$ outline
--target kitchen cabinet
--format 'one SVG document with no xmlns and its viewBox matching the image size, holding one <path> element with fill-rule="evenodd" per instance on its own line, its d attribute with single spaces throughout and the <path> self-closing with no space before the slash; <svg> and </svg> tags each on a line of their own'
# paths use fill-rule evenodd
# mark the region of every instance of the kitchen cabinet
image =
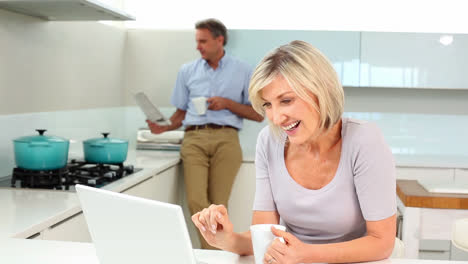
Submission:
<svg viewBox="0 0 468 264">
<path fill-rule="evenodd" d="M 180 204 L 180 195 L 179 190 L 180 182 L 179 184 L 180 176 L 179 178 L 180 170 L 180 166 L 175 166 L 158 174 L 154 177 L 156 181 L 157 191 L 155 195 L 155 200 L 175 204 Z"/>
<path fill-rule="evenodd" d="M 317 48 L 327 56 L 333 65 L 341 81 L 344 86 L 359 86 L 359 67 L 360 45 L 360 32 L 322 31 L 284 30 L 229 30 L 230 38 L 226 48 L 232 54 L 253 66 L 257 65 L 264 56 L 270 51 L 279 46 L 290 42 L 294 40 L 301 40 L 309 42 Z"/>
<path fill-rule="evenodd" d="M 180 202 L 179 195 L 179 166 L 174 166 L 153 176 L 131 187 L 123 192 L 123 193 L 149 199 L 151 199 L 176 204 Z M 91 238 L 83 212 L 80 212 L 57 223 L 37 234 L 30 237 L 32 239 L 54 240 L 80 242 L 91 242 Z"/>
<path fill-rule="evenodd" d="M 420 241 L 419 250 L 419 259 L 445 260 L 449 260 L 450 258 L 451 242 L 448 240 L 422 240 Z"/>
<path fill-rule="evenodd" d="M 361 32 L 360 80 L 359 86 L 376 87 L 425 88 L 468 89 L 468 80 L 465 73 L 468 66 L 468 53 L 466 49 L 468 45 L 468 35 L 456 34 L 415 33 Z"/>
<path fill-rule="evenodd" d="M 254 200 L 255 192 L 255 164 L 252 162 L 244 162 L 241 166 L 237 175 L 234 183 L 232 189 L 231 194 L 228 205 L 229 213 L 232 222 L 234 226 L 234 232 L 243 232 L 249 229 L 252 219 L 252 209 Z"/>
<path fill-rule="evenodd" d="M 405 244 L 405 258 L 425 258 L 448 259 L 447 254 L 453 250 L 445 246 L 446 242 L 442 242 L 436 247 L 428 248 L 425 240 L 442 241 L 450 241 L 451 239 L 452 223 L 457 219 L 468 217 L 468 210 L 446 209 L 439 209 L 412 207 L 403 207 L 399 206 L 399 210 L 403 211 L 403 224 L 402 237 Z M 457 255 L 459 259 L 468 260 L 466 255 Z"/>
<path fill-rule="evenodd" d="M 462 250 L 453 245 L 450 240 L 421 240 L 419 250 L 419 259 L 445 260 L 458 261 L 468 261 L 468 252 Z"/>
<path fill-rule="evenodd" d="M 129 195 L 135 196 L 147 199 L 152 199 L 153 201 L 156 197 L 156 180 L 155 176 L 152 176 L 138 183 L 123 191 L 122 193 Z"/>
<path fill-rule="evenodd" d="M 252 217 L 252 209 L 255 192 L 255 166 L 253 162 L 243 162 L 240 168 L 233 185 L 228 203 L 228 210 L 231 222 L 233 223 L 234 231 L 237 232 L 244 232 L 250 228 Z M 200 244 L 195 226 L 193 225 L 190 212 L 188 208 L 184 190 L 185 186 L 183 180 L 181 180 L 181 191 L 182 206 L 185 219 L 191 239 L 193 248 L 200 248 Z M 179 177 L 183 179 L 182 172 Z"/>
<path fill-rule="evenodd" d="M 122 192 L 122 193 L 139 197 L 149 199 L 170 203 L 177 204 L 179 203 L 179 166 L 174 166 L 166 170 L 148 178 L 137 184 L 129 188 Z"/>
<path fill-rule="evenodd" d="M 41 239 L 46 240 L 58 240 L 62 241 L 83 242 L 91 242 L 91 237 L 87 225 L 86 221 L 82 212 L 80 212 L 65 219 L 57 223 L 46 229 L 41 232 Z"/>
<path fill-rule="evenodd" d="M 105 4 L 97 0 L 27 0 L 0 0 L 0 9 L 3 9 L 29 16 L 36 17 L 46 20 L 65 21 L 83 21 L 116 20 L 135 20 L 135 17 Z"/>
</svg>

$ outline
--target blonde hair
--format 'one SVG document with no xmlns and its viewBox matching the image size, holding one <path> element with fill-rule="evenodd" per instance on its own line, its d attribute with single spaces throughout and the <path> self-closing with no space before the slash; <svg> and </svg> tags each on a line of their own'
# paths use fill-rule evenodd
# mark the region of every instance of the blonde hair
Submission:
<svg viewBox="0 0 468 264">
<path fill-rule="evenodd" d="M 249 89 L 249 98 L 254 109 L 263 116 L 265 116 L 265 111 L 263 107 L 264 101 L 261 96 L 262 89 L 272 82 L 277 76 L 282 76 L 298 96 L 316 109 L 320 117 L 319 130 L 324 131 L 329 129 L 340 120 L 343 113 L 344 105 L 344 94 L 343 89 L 336 72 L 328 59 L 317 49 L 308 43 L 303 41 L 296 40 L 277 48 L 265 56 L 257 66 L 251 78 Z M 270 122 L 270 126 L 277 132 L 281 129 Z M 314 100 L 314 95 L 318 100 L 318 106 Z"/>
</svg>

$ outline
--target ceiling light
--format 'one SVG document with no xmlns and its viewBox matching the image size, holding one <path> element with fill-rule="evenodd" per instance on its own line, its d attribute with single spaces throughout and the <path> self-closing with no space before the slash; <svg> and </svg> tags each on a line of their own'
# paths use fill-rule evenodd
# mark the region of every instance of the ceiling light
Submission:
<svg viewBox="0 0 468 264">
<path fill-rule="evenodd" d="M 451 44 L 452 44 L 453 40 L 453 36 L 451 35 L 442 35 L 439 40 L 439 42 L 445 46 L 447 46 Z"/>
</svg>

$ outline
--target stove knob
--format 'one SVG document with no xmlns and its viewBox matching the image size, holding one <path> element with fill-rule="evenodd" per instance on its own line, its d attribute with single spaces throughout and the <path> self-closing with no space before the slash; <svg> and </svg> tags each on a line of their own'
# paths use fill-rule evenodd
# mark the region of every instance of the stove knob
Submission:
<svg viewBox="0 0 468 264">
<path fill-rule="evenodd" d="M 134 172 L 134 166 L 133 165 L 129 165 L 125 167 L 125 171 L 129 174 Z"/>
<path fill-rule="evenodd" d="M 115 178 L 117 174 L 115 171 L 111 171 L 109 172 L 108 172 L 102 175 L 105 177 L 108 178 Z"/>
</svg>

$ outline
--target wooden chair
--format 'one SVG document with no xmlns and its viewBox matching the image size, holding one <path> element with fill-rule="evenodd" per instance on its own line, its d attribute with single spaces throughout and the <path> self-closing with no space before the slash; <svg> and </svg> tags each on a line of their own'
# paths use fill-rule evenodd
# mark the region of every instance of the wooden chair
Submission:
<svg viewBox="0 0 468 264">
<path fill-rule="evenodd" d="M 455 221 L 452 227 L 452 233 L 451 240 L 453 245 L 462 250 L 468 252 L 468 218 L 463 218 Z"/>
</svg>

